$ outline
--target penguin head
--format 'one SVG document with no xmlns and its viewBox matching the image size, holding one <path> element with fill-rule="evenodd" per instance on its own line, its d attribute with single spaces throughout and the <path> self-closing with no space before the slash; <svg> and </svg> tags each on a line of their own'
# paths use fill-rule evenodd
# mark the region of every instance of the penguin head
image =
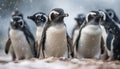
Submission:
<svg viewBox="0 0 120 69">
<path fill-rule="evenodd" d="M 99 25 L 100 22 L 103 17 L 102 16 L 99 12 L 100 11 L 92 11 L 87 14 L 85 19 L 87 23 L 90 23 L 95 25 Z"/>
<path fill-rule="evenodd" d="M 82 23 L 83 23 L 85 19 L 85 15 L 83 14 L 77 14 L 79 15 L 75 18 L 74 18 L 76 21 L 78 26 L 79 24 L 79 26 L 82 25 Z"/>
<path fill-rule="evenodd" d="M 105 9 L 105 10 L 109 16 L 117 22 L 120 22 L 120 21 L 115 12 L 113 9 Z"/>
<path fill-rule="evenodd" d="M 23 14 L 18 10 L 16 10 L 12 12 L 12 17 L 17 16 L 19 16 L 23 18 Z"/>
<path fill-rule="evenodd" d="M 50 21 L 63 22 L 64 17 L 67 17 L 68 16 L 67 12 L 66 14 L 63 9 L 59 8 L 54 8 L 56 9 L 52 9 L 52 10 L 49 14 L 49 19 Z"/>
<path fill-rule="evenodd" d="M 113 19 L 111 17 L 106 11 L 99 11 L 103 16 L 104 17 L 101 23 L 101 25 L 103 25 L 107 31 L 108 30 L 113 31 L 111 28 L 112 27 L 115 25 L 112 25 L 118 23 Z"/>
<path fill-rule="evenodd" d="M 12 29 L 15 29 L 22 30 L 24 28 L 25 24 L 25 23 L 21 16 L 14 16 L 11 18 L 10 25 Z"/>
<path fill-rule="evenodd" d="M 31 16 L 27 16 L 28 19 L 30 19 L 35 22 L 36 26 L 42 26 L 48 21 L 48 17 L 45 13 L 41 12 L 37 12 L 39 13 L 36 13 Z"/>
</svg>

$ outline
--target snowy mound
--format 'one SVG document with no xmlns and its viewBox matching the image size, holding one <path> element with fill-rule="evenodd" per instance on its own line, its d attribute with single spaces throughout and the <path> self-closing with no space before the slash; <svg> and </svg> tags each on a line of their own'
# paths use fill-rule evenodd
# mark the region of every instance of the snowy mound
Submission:
<svg viewBox="0 0 120 69">
<path fill-rule="evenodd" d="M 33 59 L 35 58 L 28 60 L 23 60 L 12 62 L 14 61 L 5 62 L 1 61 L 0 68 L 1 69 L 119 69 L 120 67 L 120 62 L 116 61 L 112 62 L 104 62 L 100 60 L 88 59 L 79 59 L 81 60 L 77 59 L 73 58 L 75 59 L 61 58 L 49 57 L 51 58 L 41 59 Z"/>
</svg>

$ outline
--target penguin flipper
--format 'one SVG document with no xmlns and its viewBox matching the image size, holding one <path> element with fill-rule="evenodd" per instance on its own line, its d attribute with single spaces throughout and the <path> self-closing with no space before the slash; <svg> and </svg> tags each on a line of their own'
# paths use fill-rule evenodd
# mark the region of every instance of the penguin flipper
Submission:
<svg viewBox="0 0 120 69">
<path fill-rule="evenodd" d="M 74 49 L 73 45 L 72 40 L 68 34 L 67 32 L 67 40 L 68 52 L 68 58 L 69 56 L 69 48 L 71 52 L 70 54 L 73 58 L 74 56 Z"/>
<path fill-rule="evenodd" d="M 74 44 L 73 44 L 75 47 L 76 53 L 78 50 L 79 40 L 80 38 L 82 29 L 85 27 L 86 23 L 86 21 L 84 21 L 82 25 L 80 27 L 79 33 L 76 39 Z"/>
<path fill-rule="evenodd" d="M 8 54 L 11 44 L 11 42 L 10 38 L 9 38 L 6 43 L 5 48 L 5 53 Z"/>
<path fill-rule="evenodd" d="M 101 37 L 101 54 L 100 59 L 104 60 L 108 59 L 109 56 L 108 55 L 105 43 L 103 37 Z"/>
<path fill-rule="evenodd" d="M 72 41 L 74 37 L 74 35 L 73 37 L 74 33 L 75 29 L 76 30 L 78 26 L 77 25 L 73 28 L 72 33 Z"/>
<path fill-rule="evenodd" d="M 105 47 L 104 44 L 105 44 L 102 36 L 101 39 L 101 53 L 102 55 L 105 51 Z"/>
<path fill-rule="evenodd" d="M 35 41 L 35 46 L 36 54 L 37 56 L 37 51 L 38 45 L 38 41 Z"/>
<path fill-rule="evenodd" d="M 24 33 L 28 42 L 33 53 L 33 54 L 35 58 L 37 54 L 36 53 L 35 40 L 34 36 L 33 35 L 30 31 L 29 28 L 24 28 Z"/>
</svg>

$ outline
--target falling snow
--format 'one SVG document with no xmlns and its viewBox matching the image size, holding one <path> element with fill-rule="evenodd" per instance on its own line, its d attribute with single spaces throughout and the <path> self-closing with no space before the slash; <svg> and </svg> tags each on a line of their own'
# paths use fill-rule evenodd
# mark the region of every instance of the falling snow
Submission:
<svg viewBox="0 0 120 69">
<path fill-rule="evenodd" d="M 85 14 L 91 10 L 100 9 L 110 8 L 114 9 L 117 13 L 118 14 L 120 15 L 120 8 L 119 6 L 120 0 L 98 0 L 85 0 L 81 1 L 77 0 L 43 0 L 12 0 L 15 1 L 20 1 L 22 2 L 18 2 L 16 5 L 12 6 L 12 4 L 14 4 L 13 2 L 9 2 L 9 3 L 11 6 L 8 6 L 9 8 L 4 7 L 7 5 L 5 3 L 1 3 L 3 0 L 1 0 L 0 1 L 0 24 L 1 22 L 0 29 L 0 48 L 4 49 L 5 43 L 8 36 L 8 31 L 9 23 L 11 15 L 11 12 L 16 9 L 18 9 L 22 12 L 23 12 L 25 18 L 29 25 L 33 32 L 34 34 L 35 29 L 36 29 L 34 24 L 28 20 L 26 18 L 27 16 L 39 11 L 42 11 L 48 14 L 51 9 L 58 7 L 62 8 L 66 11 L 65 12 L 69 13 L 70 16 L 69 17 L 65 19 L 65 23 L 66 23 L 69 34 L 71 34 L 71 31 L 75 23 L 74 18 L 77 14 L 81 13 L 85 13 Z M 62 58 L 58 58 L 52 57 L 44 59 L 32 59 L 28 60 L 14 61 L 16 62 L 11 61 L 11 59 L 10 55 L 8 55 L 2 54 L 5 52 L 0 52 L 0 69 L 120 69 L 120 62 L 118 61 L 114 61 L 108 62 L 99 60 L 91 59 L 80 59 L 72 58 L 74 59 Z M 8 0 L 4 0 L 5 1 L 7 1 Z M 119 58 L 120 56 L 120 55 L 118 56 Z M 118 25 L 119 26 L 120 28 L 120 25 Z"/>
</svg>

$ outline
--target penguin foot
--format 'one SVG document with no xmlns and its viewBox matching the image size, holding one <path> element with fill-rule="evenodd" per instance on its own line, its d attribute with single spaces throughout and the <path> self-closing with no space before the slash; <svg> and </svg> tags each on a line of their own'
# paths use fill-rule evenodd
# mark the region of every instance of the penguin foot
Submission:
<svg viewBox="0 0 120 69">
<path fill-rule="evenodd" d="M 15 61 L 17 59 L 13 57 L 12 60 L 13 61 Z"/>
<path fill-rule="evenodd" d="M 103 60 L 104 61 L 108 59 L 109 58 L 108 55 L 104 54 L 100 56 L 100 60 Z"/>
<path fill-rule="evenodd" d="M 25 59 L 25 57 L 20 57 L 19 60 L 21 60 Z"/>
<path fill-rule="evenodd" d="M 71 53 L 71 57 L 74 58 L 74 53 Z"/>
<path fill-rule="evenodd" d="M 109 61 L 113 61 L 114 60 L 112 56 L 111 56 L 106 60 Z"/>
</svg>

